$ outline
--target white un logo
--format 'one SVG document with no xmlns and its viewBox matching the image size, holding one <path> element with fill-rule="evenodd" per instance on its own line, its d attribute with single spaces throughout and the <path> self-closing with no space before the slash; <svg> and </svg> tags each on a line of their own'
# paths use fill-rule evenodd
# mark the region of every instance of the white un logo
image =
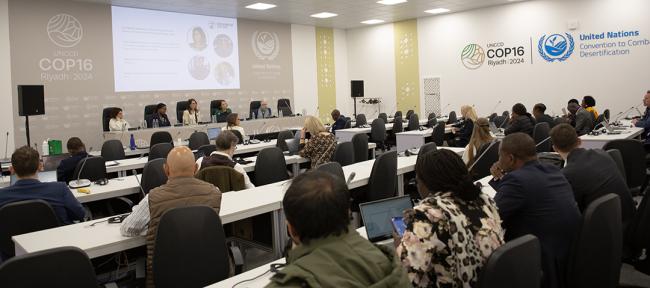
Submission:
<svg viewBox="0 0 650 288">
<path fill-rule="evenodd" d="M 47 24 L 47 32 L 51 41 L 58 46 L 66 48 L 74 47 L 76 45 L 81 41 L 83 34 L 83 29 L 81 23 L 73 16 L 66 14 L 59 14 L 52 17 Z"/>
<path fill-rule="evenodd" d="M 543 35 L 540 39 L 538 43 L 538 51 L 541 57 L 545 60 L 549 62 L 559 61 L 560 62 L 564 61 L 569 58 L 572 54 L 574 50 L 574 42 L 573 37 L 568 33 L 563 34 L 553 34 L 549 36 Z"/>
</svg>

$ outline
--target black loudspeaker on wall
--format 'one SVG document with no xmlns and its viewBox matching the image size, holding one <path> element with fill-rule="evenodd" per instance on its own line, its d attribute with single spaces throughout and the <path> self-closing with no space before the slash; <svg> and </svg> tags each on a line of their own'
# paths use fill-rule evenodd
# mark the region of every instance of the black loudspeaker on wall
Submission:
<svg viewBox="0 0 650 288">
<path fill-rule="evenodd" d="M 362 80 L 351 80 L 351 97 L 364 97 L 364 81 Z"/>
<path fill-rule="evenodd" d="M 41 115 L 45 114 L 44 105 L 44 85 L 18 85 L 18 94 L 19 116 Z"/>
</svg>

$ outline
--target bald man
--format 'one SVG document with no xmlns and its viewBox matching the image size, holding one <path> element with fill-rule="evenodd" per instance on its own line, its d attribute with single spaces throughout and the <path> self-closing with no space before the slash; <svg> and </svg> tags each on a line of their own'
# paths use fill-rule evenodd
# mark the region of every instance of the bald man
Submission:
<svg viewBox="0 0 650 288">
<path fill-rule="evenodd" d="M 265 99 L 260 102 L 260 106 L 258 110 L 259 111 L 255 111 L 257 116 L 257 118 L 270 118 L 272 117 L 272 113 L 271 108 L 268 107 L 268 103 Z"/>
<path fill-rule="evenodd" d="M 185 146 L 172 149 L 168 155 L 164 167 L 164 171 L 168 178 L 167 183 L 159 187 L 153 189 L 141 200 L 139 204 L 133 207 L 132 212 L 123 222 L 121 228 L 122 235 L 131 237 L 141 235 L 146 229 L 147 243 L 147 287 L 153 287 L 152 272 L 152 263 L 155 239 L 158 223 L 163 213 L 173 208 L 189 206 L 209 206 L 219 214 L 221 199 L 221 193 L 218 188 L 209 183 L 193 178 L 197 168 L 192 151 Z"/>
</svg>

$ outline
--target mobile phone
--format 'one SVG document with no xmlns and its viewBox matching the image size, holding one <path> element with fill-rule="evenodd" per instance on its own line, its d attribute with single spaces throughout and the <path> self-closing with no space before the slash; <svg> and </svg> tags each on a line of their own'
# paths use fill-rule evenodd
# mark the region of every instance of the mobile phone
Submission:
<svg viewBox="0 0 650 288">
<path fill-rule="evenodd" d="M 391 220 L 392 224 L 394 229 L 401 238 L 403 236 L 406 229 L 406 226 L 403 220 L 403 217 L 392 217 Z"/>
</svg>

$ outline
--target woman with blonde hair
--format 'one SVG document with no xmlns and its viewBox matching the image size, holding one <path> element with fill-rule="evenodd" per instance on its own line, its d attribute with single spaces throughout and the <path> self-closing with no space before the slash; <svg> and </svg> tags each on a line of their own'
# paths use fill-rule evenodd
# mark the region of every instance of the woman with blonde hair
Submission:
<svg viewBox="0 0 650 288">
<path fill-rule="evenodd" d="M 474 127 L 474 123 L 478 120 L 477 114 L 474 108 L 468 105 L 461 106 L 461 115 L 464 120 L 457 124 L 453 125 L 454 129 L 454 137 L 449 146 L 464 147 L 468 144 L 472 134 Z"/>
<path fill-rule="evenodd" d="M 475 123 L 473 129 L 471 138 L 463 154 L 462 158 L 466 165 L 468 166 L 472 165 L 475 159 L 477 152 L 481 146 L 494 140 L 494 139 L 490 132 L 489 123 L 488 119 L 484 118 L 478 118 Z"/>
<path fill-rule="evenodd" d="M 313 116 L 309 116 L 305 119 L 304 126 L 301 131 L 300 143 L 301 149 L 299 153 L 301 157 L 309 158 L 311 162 L 311 168 L 314 168 L 322 164 L 330 161 L 337 144 L 334 134 L 328 132 L 320 120 Z"/>
</svg>

